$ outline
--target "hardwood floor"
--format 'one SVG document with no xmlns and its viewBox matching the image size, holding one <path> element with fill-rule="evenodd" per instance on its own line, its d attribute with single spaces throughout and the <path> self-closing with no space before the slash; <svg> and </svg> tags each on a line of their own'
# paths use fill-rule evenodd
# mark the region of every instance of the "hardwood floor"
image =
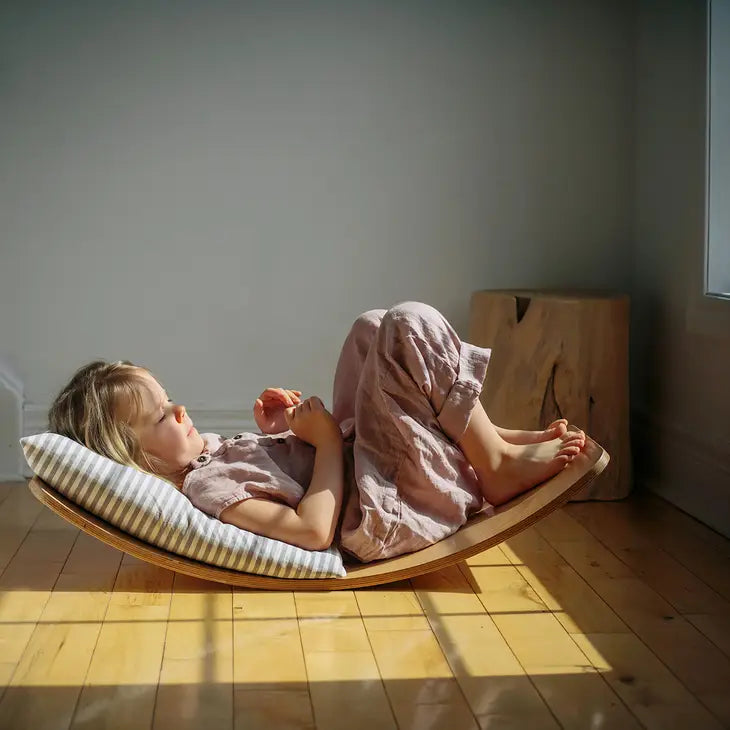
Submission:
<svg viewBox="0 0 730 730">
<path fill-rule="evenodd" d="M 215 728 L 477 729 L 501 730 L 670 728 L 700 730 L 730 726 L 730 542 L 653 494 L 637 492 L 622 502 L 573 503 L 514 538 L 451 569 L 376 589 L 322 593 L 245 591 L 192 579 L 129 558 L 71 527 L 35 501 L 24 484 L 0 484 L 0 729 Z"/>
</svg>

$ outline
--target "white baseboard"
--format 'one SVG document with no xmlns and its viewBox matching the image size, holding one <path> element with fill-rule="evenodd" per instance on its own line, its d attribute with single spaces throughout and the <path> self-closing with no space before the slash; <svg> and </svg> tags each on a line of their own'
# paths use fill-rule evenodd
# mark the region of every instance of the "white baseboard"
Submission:
<svg viewBox="0 0 730 730">
<path fill-rule="evenodd" d="M 671 452 L 678 452 L 691 458 L 695 462 L 710 470 L 723 471 L 730 475 L 730 443 L 704 430 L 691 429 L 678 424 L 660 420 L 653 415 L 637 410 L 633 410 L 631 415 L 633 427 L 637 429 L 643 438 L 651 440 L 651 436 L 657 436 Z"/>
<path fill-rule="evenodd" d="M 232 410 L 201 409 L 188 412 L 199 433 L 215 433 L 228 437 L 240 432 L 260 433 L 255 421 L 252 410 Z M 26 405 L 23 409 L 23 417 L 22 436 L 27 436 L 45 432 L 48 428 L 47 416 L 49 408 L 40 406 Z M 21 480 L 25 477 L 32 477 L 33 473 L 28 466 L 22 454 L 22 449 L 18 443 L 21 465 L 21 473 L 4 477 L 6 481 Z"/>
<path fill-rule="evenodd" d="M 22 451 L 17 443 L 18 432 L 22 429 L 22 410 L 24 399 L 24 390 L 20 379 L 14 375 L 8 363 L 0 356 L 0 480 L 5 481 L 13 481 L 22 479 L 21 474 L 24 462 Z"/>
<path fill-rule="evenodd" d="M 658 494 L 689 514 L 722 534 L 730 537 L 730 493 L 727 486 L 730 482 L 730 445 L 703 429 L 693 431 L 678 424 L 659 420 L 653 415 L 633 410 L 632 415 L 632 449 L 637 476 L 649 490 Z"/>
</svg>

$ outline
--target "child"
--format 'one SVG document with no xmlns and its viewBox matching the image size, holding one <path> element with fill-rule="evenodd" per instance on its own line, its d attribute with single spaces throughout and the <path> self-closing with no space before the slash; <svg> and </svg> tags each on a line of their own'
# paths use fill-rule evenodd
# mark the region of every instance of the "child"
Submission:
<svg viewBox="0 0 730 730">
<path fill-rule="evenodd" d="M 326 549 L 337 535 L 339 546 L 362 561 L 386 558 L 420 549 L 455 532 L 474 513 L 503 503 L 558 473 L 582 450 L 586 438 L 582 431 L 568 431 L 565 418 L 554 422 L 544 431 L 510 431 L 492 425 L 479 400 L 491 351 L 462 341 L 444 317 L 431 306 L 407 301 L 386 310 L 369 310 L 356 319 L 343 345 L 334 378 L 333 411 L 328 413 L 319 397 L 300 399 L 300 391 L 268 387 L 255 402 L 254 417 L 263 434 L 241 433 L 226 439 L 216 434 L 198 434 L 183 405 L 175 404 L 150 372 L 125 360 L 116 363 L 94 362 L 80 369 L 52 405 L 49 416 L 50 429 L 74 439 L 105 456 L 169 480 L 204 512 L 247 530 L 309 549 Z"/>
</svg>

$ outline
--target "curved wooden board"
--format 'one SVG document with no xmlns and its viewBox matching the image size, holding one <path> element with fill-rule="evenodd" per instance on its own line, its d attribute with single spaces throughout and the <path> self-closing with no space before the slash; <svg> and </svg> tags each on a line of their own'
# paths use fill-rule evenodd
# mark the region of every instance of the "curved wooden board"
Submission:
<svg viewBox="0 0 730 730">
<path fill-rule="evenodd" d="M 598 444 L 586 436 L 586 446 L 571 464 L 551 479 L 497 508 L 493 516 L 476 515 L 454 534 L 420 551 L 372 563 L 347 565 L 346 577 L 305 579 L 278 578 L 229 570 L 172 553 L 139 540 L 84 510 L 37 477 L 30 479 L 29 488 L 37 499 L 60 516 L 102 542 L 147 562 L 194 577 L 249 588 L 277 590 L 332 590 L 349 589 L 397 581 L 444 568 L 485 550 L 515 535 L 557 509 L 577 494 L 597 477 L 609 463 L 609 454 Z"/>
</svg>

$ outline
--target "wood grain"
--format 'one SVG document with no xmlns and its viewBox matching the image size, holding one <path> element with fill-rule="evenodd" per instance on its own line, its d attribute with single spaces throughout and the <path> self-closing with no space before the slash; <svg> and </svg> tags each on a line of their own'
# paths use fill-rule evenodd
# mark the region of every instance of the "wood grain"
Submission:
<svg viewBox="0 0 730 730">
<path fill-rule="evenodd" d="M 625 498 L 630 493 L 632 476 L 629 434 L 628 340 L 629 322 L 629 298 L 625 295 L 601 292 L 493 290 L 475 292 L 471 297 L 468 342 L 493 350 L 480 400 L 491 420 L 501 427 L 511 429 L 543 429 L 556 419 L 566 418 L 602 444 L 611 455 L 611 463 L 601 477 L 571 498 L 580 500 L 597 499 L 615 500 Z"/>
</svg>

